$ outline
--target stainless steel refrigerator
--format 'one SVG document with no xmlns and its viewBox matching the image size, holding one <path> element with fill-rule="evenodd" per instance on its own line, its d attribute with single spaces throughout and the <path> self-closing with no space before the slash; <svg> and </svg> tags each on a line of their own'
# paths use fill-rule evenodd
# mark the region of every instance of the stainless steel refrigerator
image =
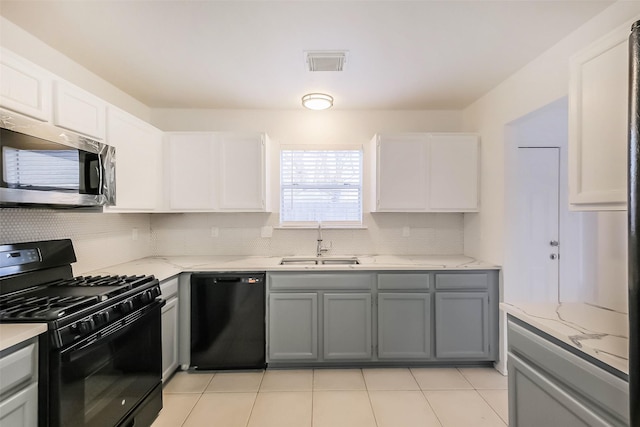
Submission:
<svg viewBox="0 0 640 427">
<path fill-rule="evenodd" d="M 632 25 L 629 43 L 629 98 L 628 161 L 628 256 L 629 290 L 628 294 L 629 304 L 629 373 L 630 427 L 640 427 L 640 116 L 640 20 Z"/>
</svg>

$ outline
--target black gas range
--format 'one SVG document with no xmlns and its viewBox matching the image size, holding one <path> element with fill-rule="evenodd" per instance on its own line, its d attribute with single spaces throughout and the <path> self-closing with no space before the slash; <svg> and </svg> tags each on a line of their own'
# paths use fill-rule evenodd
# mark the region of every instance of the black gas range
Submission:
<svg viewBox="0 0 640 427">
<path fill-rule="evenodd" d="M 160 310 L 164 302 L 160 297 L 159 281 L 152 276 L 96 276 L 74 277 L 70 266 L 76 259 L 71 241 L 67 239 L 6 245 L 0 245 L 0 323 L 46 323 L 49 331 L 39 339 L 39 387 L 38 422 L 40 427 L 83 426 L 149 426 L 162 407 L 161 386 L 161 329 Z"/>
</svg>

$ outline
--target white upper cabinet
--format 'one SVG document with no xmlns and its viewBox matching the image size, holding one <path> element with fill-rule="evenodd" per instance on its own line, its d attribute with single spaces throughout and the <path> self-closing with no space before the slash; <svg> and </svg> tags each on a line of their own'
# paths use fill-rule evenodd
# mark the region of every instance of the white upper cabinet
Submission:
<svg viewBox="0 0 640 427">
<path fill-rule="evenodd" d="M 170 132 L 166 134 L 165 156 L 166 182 L 168 182 L 168 210 L 176 211 L 267 211 L 267 176 L 266 147 L 268 140 L 267 135 L 260 133 L 244 134 L 240 133 L 187 132 L 183 133 Z"/>
<path fill-rule="evenodd" d="M 46 122 L 51 119 L 51 75 L 43 69 L 4 49 L 0 49 L 0 106 Z"/>
<path fill-rule="evenodd" d="M 116 148 L 116 206 L 106 209 L 110 211 L 124 210 L 131 211 L 149 211 L 157 209 L 160 203 L 159 196 L 161 189 L 162 132 L 154 127 L 130 114 L 109 105 L 107 119 L 107 142 Z"/>
<path fill-rule="evenodd" d="M 265 157 L 268 138 L 265 134 L 243 134 L 221 133 L 216 135 L 219 146 L 219 192 L 220 209 L 236 211 L 266 211 L 267 174 Z"/>
<path fill-rule="evenodd" d="M 66 82 L 56 81 L 54 85 L 53 123 L 58 126 L 101 140 L 105 140 L 106 102 L 95 96 L 81 89 Z"/>
<path fill-rule="evenodd" d="M 187 132 L 189 133 L 167 133 L 165 140 L 165 182 L 167 182 L 168 198 L 168 206 L 170 210 L 181 211 L 207 211 L 216 210 L 218 206 L 216 195 L 218 160 L 216 140 L 213 133 Z"/>
<path fill-rule="evenodd" d="M 371 212 L 469 212 L 478 210 L 478 191 L 479 169 L 478 162 L 479 144 L 477 135 L 452 133 L 435 134 L 415 133 L 416 134 L 377 135 L 372 141 L 375 154 L 375 179 L 372 194 L 375 202 Z"/>
<path fill-rule="evenodd" d="M 626 210 L 627 123 L 628 63 L 628 37 L 630 33 L 630 25 L 625 25 L 594 43 L 571 58 L 570 63 L 569 120 L 569 201 L 573 210 Z"/>
<path fill-rule="evenodd" d="M 374 211 L 423 211 L 427 208 L 426 173 L 426 167 L 428 148 L 426 134 L 401 134 L 399 135 L 379 135 L 374 138 L 376 157 L 376 182 L 375 205 Z"/>
<path fill-rule="evenodd" d="M 477 135 L 453 134 L 430 134 L 429 139 L 429 160 L 428 171 L 429 209 L 436 211 L 478 211 L 478 198 L 479 166 L 478 158 L 479 144 Z"/>
</svg>

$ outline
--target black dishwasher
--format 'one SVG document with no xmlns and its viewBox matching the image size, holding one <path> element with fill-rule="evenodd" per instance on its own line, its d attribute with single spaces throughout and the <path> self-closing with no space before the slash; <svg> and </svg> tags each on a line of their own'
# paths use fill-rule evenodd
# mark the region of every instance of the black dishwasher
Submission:
<svg viewBox="0 0 640 427">
<path fill-rule="evenodd" d="M 197 273 L 191 275 L 191 315 L 190 368 L 198 370 L 251 369 L 265 369 L 265 273 L 243 273 Z"/>
</svg>

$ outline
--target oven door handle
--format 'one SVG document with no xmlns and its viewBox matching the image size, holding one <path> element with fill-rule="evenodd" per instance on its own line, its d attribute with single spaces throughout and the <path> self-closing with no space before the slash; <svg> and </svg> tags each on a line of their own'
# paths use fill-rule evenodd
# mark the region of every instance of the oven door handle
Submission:
<svg viewBox="0 0 640 427">
<path fill-rule="evenodd" d="M 159 309 L 164 304 L 164 300 L 156 300 L 154 302 L 100 330 L 94 334 L 59 353 L 69 362 L 73 362 L 83 357 L 90 349 L 93 345 L 103 340 L 115 338 L 128 332 L 129 329 L 134 326 L 136 322 L 152 314 L 153 309 Z"/>
</svg>

